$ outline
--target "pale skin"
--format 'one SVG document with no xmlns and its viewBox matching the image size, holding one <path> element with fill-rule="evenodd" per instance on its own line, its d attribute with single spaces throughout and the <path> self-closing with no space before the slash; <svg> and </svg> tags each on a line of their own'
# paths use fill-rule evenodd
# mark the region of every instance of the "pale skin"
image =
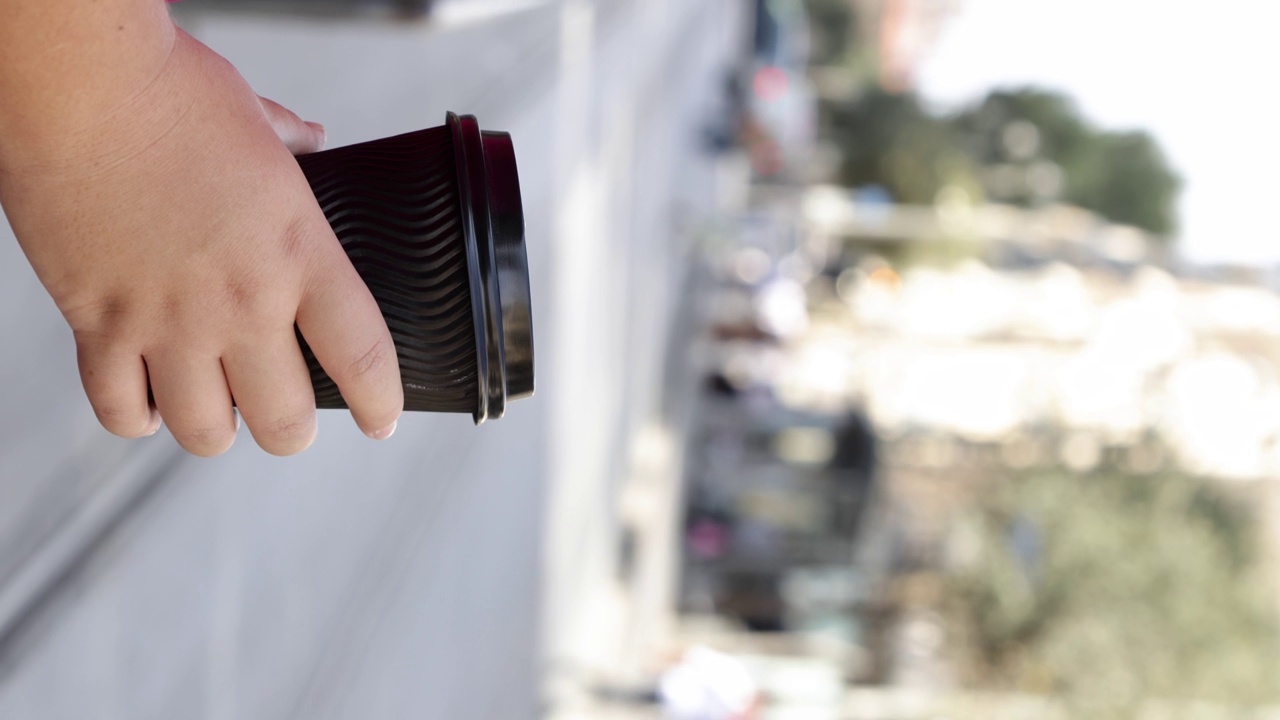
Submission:
<svg viewBox="0 0 1280 720">
<path fill-rule="evenodd" d="M 390 437 L 404 404 L 395 349 L 377 305 L 341 249 L 292 156 L 321 148 L 323 129 L 256 95 L 230 63 L 174 26 L 161 0 L 0 0 L 0 202 L 29 261 L 74 333 L 83 388 L 101 424 L 123 438 L 154 434 L 162 421 L 186 450 L 207 457 L 227 451 L 236 436 L 238 412 L 262 449 L 282 456 L 308 448 L 316 434 L 315 400 L 294 331 L 295 323 L 343 395 L 359 428 L 375 440 Z"/>
</svg>

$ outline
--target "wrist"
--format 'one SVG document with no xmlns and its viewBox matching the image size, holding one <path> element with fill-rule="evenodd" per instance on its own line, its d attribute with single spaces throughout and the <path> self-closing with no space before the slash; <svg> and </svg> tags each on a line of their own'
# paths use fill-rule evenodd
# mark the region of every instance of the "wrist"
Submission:
<svg viewBox="0 0 1280 720">
<path fill-rule="evenodd" d="M 137 102 L 162 78 L 173 59 L 178 33 L 164 4 L 149 0 L 97 0 L 93 3 L 61 0 L 0 0 L 6 21 L 0 27 L 0 169 L 79 146 L 101 123 L 124 112 L 138 112 Z"/>
<path fill-rule="evenodd" d="M 83 175 L 109 169 L 130 156 L 136 156 L 159 144 L 193 110 L 196 79 L 191 72 L 193 61 L 185 44 L 195 42 L 178 31 L 161 64 L 132 83 L 97 93 L 71 107 L 46 107 L 4 116 L 0 124 L 0 176 L 16 173 L 57 176 L 67 174 Z"/>
</svg>

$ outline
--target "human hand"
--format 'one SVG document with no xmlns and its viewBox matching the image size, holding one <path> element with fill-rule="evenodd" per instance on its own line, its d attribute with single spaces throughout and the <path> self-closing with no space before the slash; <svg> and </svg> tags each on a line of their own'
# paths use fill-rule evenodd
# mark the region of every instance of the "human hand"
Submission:
<svg viewBox="0 0 1280 720">
<path fill-rule="evenodd" d="M 259 445 L 273 454 L 291 454 L 306 448 L 316 435 L 315 404 L 308 372 L 295 336 L 295 324 L 343 395 L 359 428 L 373 438 L 388 438 L 404 405 L 395 348 L 376 302 L 344 254 L 291 154 L 319 150 L 324 130 L 255 95 L 232 65 L 179 29 L 160 75 L 142 88 L 131 88 L 91 121 L 49 136 L 18 133 L 22 143 L 0 136 L 0 200 L 27 257 L 74 332 L 82 382 L 99 420 L 107 430 L 128 438 L 154 433 L 162 420 L 185 449 L 198 455 L 216 455 L 231 447 L 238 426 L 232 399 Z"/>
</svg>

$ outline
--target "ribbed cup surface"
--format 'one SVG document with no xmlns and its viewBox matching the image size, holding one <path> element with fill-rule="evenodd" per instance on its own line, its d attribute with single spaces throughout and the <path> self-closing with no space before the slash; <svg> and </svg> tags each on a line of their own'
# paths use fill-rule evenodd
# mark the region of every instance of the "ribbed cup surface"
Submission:
<svg viewBox="0 0 1280 720">
<path fill-rule="evenodd" d="M 303 156 L 297 158 L 324 212 L 355 267 L 378 302 L 397 346 L 407 411 L 474 412 L 477 401 L 477 345 L 466 250 L 461 224 L 455 153 L 449 127 L 440 127 Z M 311 374 L 318 408 L 346 408 L 345 401 L 304 340 L 298 336 Z"/>
</svg>

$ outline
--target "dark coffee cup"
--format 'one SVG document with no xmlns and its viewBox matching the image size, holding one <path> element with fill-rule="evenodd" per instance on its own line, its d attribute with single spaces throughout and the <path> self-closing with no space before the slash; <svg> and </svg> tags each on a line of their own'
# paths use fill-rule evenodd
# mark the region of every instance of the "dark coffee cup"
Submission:
<svg viewBox="0 0 1280 720">
<path fill-rule="evenodd" d="M 522 206 L 513 146 L 507 133 L 481 131 L 475 117 L 449 113 L 443 126 L 297 157 L 323 211 L 352 262 L 379 305 L 396 344 L 407 411 L 470 412 L 477 423 L 502 416 L 508 400 L 532 396 L 534 388 L 531 306 Z M 340 392 L 299 335 L 320 408 L 346 408 Z"/>
</svg>

